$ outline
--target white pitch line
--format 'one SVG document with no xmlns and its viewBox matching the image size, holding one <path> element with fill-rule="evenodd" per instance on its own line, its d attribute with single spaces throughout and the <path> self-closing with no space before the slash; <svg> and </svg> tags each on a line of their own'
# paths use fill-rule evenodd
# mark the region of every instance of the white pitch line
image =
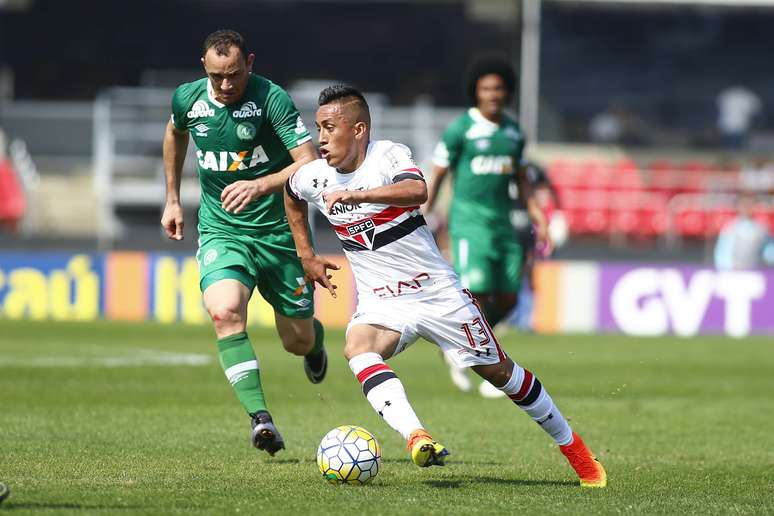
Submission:
<svg viewBox="0 0 774 516">
<path fill-rule="evenodd" d="M 96 367 L 109 368 L 147 366 L 201 366 L 211 364 L 212 358 L 208 355 L 185 353 L 161 352 L 150 352 L 143 350 L 138 356 L 79 357 L 57 356 L 35 358 L 13 357 L 0 357 L 0 367 L 21 367 L 44 368 L 67 367 Z"/>
</svg>

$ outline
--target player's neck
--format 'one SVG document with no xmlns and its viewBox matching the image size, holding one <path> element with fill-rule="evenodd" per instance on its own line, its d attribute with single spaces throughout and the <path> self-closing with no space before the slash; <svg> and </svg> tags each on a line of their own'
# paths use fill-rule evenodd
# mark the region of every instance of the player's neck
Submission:
<svg viewBox="0 0 774 516">
<path fill-rule="evenodd" d="M 356 171 L 362 165 L 367 155 L 368 144 L 364 147 L 359 148 L 357 153 L 352 160 L 347 163 L 343 163 L 340 167 L 336 167 L 338 172 L 344 174 L 348 174 Z"/>
<path fill-rule="evenodd" d="M 493 113 L 487 113 L 483 111 L 477 107 L 478 111 L 482 117 L 491 122 L 496 124 L 500 124 L 504 112 L 500 111 Z"/>
</svg>

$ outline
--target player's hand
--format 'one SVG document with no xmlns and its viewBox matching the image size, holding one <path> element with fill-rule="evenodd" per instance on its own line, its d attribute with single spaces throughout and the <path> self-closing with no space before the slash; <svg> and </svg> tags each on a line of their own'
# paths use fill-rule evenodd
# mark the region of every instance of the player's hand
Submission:
<svg viewBox="0 0 774 516">
<path fill-rule="evenodd" d="M 334 205 L 338 203 L 348 205 L 353 205 L 358 203 L 358 197 L 359 191 L 341 190 L 330 192 L 330 193 L 323 194 L 323 199 L 326 203 L 326 209 L 328 213 L 331 213 Z"/>
<path fill-rule="evenodd" d="M 184 214 L 183 209 L 179 202 L 168 203 L 165 206 L 163 214 L 160 222 L 168 238 L 177 241 L 183 240 Z"/>
<path fill-rule="evenodd" d="M 244 210 L 247 205 L 268 192 L 263 187 L 263 181 L 259 178 L 254 180 L 241 180 L 230 184 L 224 188 L 221 194 L 222 207 L 226 212 L 237 214 Z"/>
<path fill-rule="evenodd" d="M 319 255 L 315 255 L 310 257 L 301 259 L 306 278 L 311 281 L 313 286 L 318 283 L 327 289 L 334 298 L 338 297 L 335 291 L 337 286 L 331 283 L 332 275 L 328 274 L 328 269 L 335 270 L 339 270 L 340 266 L 327 260 Z"/>
<path fill-rule="evenodd" d="M 550 256 L 553 250 L 553 245 L 548 230 L 547 224 L 535 224 L 534 228 L 536 240 L 536 249 L 542 258 Z"/>
</svg>

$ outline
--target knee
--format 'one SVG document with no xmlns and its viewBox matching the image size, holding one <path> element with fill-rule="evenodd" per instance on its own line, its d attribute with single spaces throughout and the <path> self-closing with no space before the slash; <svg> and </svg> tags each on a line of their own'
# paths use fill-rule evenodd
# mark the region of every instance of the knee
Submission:
<svg viewBox="0 0 774 516">
<path fill-rule="evenodd" d="M 313 338 L 311 338 L 297 334 L 290 335 L 279 335 L 285 350 L 290 353 L 299 356 L 304 356 L 312 349 L 314 342 Z"/>
<path fill-rule="evenodd" d="M 213 322 L 217 333 L 225 332 L 232 330 L 241 331 L 240 328 L 243 328 L 245 322 L 241 312 L 238 307 L 227 303 L 223 303 L 208 307 L 208 312 Z"/>
<path fill-rule="evenodd" d="M 511 370 L 504 367 L 501 367 L 494 370 L 491 375 L 488 381 L 498 388 L 504 387 L 510 379 L 511 375 Z"/>
<path fill-rule="evenodd" d="M 482 366 L 474 366 L 473 368 L 475 372 L 495 386 L 502 389 L 510 380 L 513 369 L 513 363 L 508 359 L 497 364 Z"/>
<path fill-rule="evenodd" d="M 364 353 L 372 352 L 376 352 L 372 345 L 362 341 L 353 341 L 347 340 L 343 351 L 345 357 L 347 361 L 351 360 L 354 357 Z"/>
</svg>

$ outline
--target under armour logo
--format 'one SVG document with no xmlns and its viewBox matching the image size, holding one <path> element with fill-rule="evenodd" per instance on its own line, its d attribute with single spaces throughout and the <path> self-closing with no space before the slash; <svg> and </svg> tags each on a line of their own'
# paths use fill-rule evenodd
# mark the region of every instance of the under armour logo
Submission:
<svg viewBox="0 0 774 516">
<path fill-rule="evenodd" d="M 318 178 L 314 178 L 312 181 L 313 187 L 314 189 L 318 188 Z M 323 189 L 327 187 L 328 181 L 327 177 L 326 179 L 323 179 L 322 183 L 322 187 Z"/>
<path fill-rule="evenodd" d="M 384 402 L 384 405 L 381 410 L 377 411 L 380 416 L 383 417 L 384 417 L 383 412 L 384 408 L 391 406 L 391 402 L 388 400 Z"/>
</svg>

